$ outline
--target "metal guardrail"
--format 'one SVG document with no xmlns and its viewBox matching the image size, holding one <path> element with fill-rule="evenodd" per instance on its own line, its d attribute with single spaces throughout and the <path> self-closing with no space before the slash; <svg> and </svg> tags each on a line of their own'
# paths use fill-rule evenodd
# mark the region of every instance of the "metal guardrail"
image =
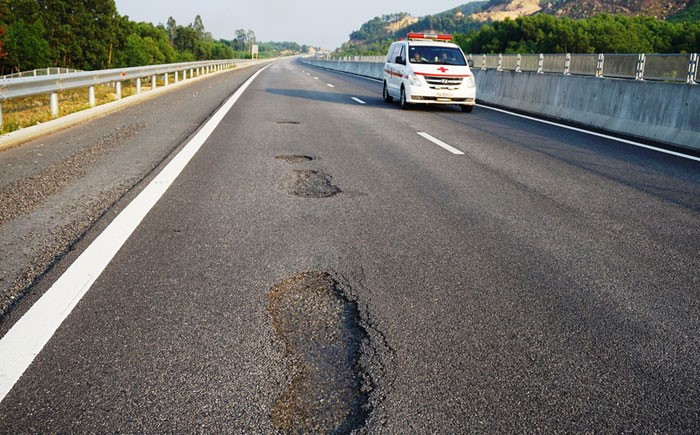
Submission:
<svg viewBox="0 0 700 435">
<path fill-rule="evenodd" d="M 157 77 L 162 76 L 165 86 L 169 86 L 169 76 L 172 74 L 175 82 L 208 73 L 218 71 L 238 65 L 254 62 L 250 60 L 232 60 L 206 61 L 115 69 L 94 71 L 88 71 L 60 74 L 14 78 L 5 78 L 0 81 L 0 126 L 2 126 L 2 102 L 14 98 L 42 95 L 50 95 L 50 109 L 53 117 L 57 117 L 59 112 L 57 92 L 75 89 L 88 88 L 88 100 L 90 107 L 95 107 L 95 86 L 106 84 L 115 84 L 115 93 L 118 99 L 121 98 L 121 82 L 129 80 L 136 80 L 136 94 L 141 93 L 141 81 L 144 77 L 150 79 L 152 90 L 156 87 Z"/>
<path fill-rule="evenodd" d="M 692 53 L 690 54 L 531 54 L 527 55 L 515 54 L 490 54 L 476 55 L 471 54 L 467 57 L 475 62 L 475 67 L 484 70 L 492 69 L 502 71 L 548 73 L 628 79 L 679 82 L 694 84 L 700 83 L 700 70 L 699 66 L 700 54 Z M 324 56 L 325 60 L 360 62 L 385 62 L 385 56 L 364 56 L 336 57 Z"/>
</svg>

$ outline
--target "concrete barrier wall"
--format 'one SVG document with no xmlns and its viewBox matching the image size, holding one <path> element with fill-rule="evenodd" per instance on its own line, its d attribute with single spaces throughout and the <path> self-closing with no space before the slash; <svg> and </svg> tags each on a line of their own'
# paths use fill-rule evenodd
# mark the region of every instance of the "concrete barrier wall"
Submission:
<svg viewBox="0 0 700 435">
<path fill-rule="evenodd" d="M 552 74 L 520 73 L 491 70 L 475 70 L 478 101 L 595 128 L 611 132 L 700 151 L 700 85 L 597 78 L 580 76 L 568 76 Z M 309 63 L 322 67 L 378 79 L 382 78 L 383 63 L 304 60 Z"/>
<path fill-rule="evenodd" d="M 376 79 L 381 80 L 383 76 L 384 63 L 376 62 L 357 62 L 335 61 L 330 61 L 310 59 L 303 59 L 302 62 L 314 65 L 323 68 L 350 73 L 353 74 Z"/>
<path fill-rule="evenodd" d="M 522 111 L 589 126 L 611 132 L 665 143 L 700 151 L 700 86 L 676 83 L 653 82 L 548 74 L 501 72 L 493 70 L 477 70 L 477 98 L 481 101 Z"/>
</svg>

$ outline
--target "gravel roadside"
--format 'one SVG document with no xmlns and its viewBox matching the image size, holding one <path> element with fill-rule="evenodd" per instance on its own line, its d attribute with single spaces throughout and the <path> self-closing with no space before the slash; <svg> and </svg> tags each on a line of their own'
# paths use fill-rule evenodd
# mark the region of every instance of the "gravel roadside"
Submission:
<svg viewBox="0 0 700 435">
<path fill-rule="evenodd" d="M 228 72 L 194 82 L 181 88 L 111 114 L 0 152 L 0 324 L 4 321 L 18 302 L 31 293 L 33 285 L 122 197 L 133 188 L 194 133 L 197 129 L 241 83 L 259 68 L 255 67 Z"/>
</svg>

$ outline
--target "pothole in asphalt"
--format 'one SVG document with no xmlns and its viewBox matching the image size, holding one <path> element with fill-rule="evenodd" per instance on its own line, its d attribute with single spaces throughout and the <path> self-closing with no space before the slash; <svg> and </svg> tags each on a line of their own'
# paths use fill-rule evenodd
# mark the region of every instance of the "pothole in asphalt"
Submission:
<svg viewBox="0 0 700 435">
<path fill-rule="evenodd" d="M 279 160 L 285 161 L 289 163 L 301 163 L 310 161 L 314 160 L 314 158 L 310 156 L 304 155 L 279 155 L 275 157 L 275 158 Z"/>
<path fill-rule="evenodd" d="M 294 371 L 290 377 L 291 381 L 274 404 L 271 419 L 275 428 L 286 433 L 348 433 L 364 426 L 371 411 L 369 395 L 372 390 L 371 380 L 360 362 L 363 342 L 369 342 L 369 335 L 361 324 L 357 303 L 348 299 L 339 283 L 329 273 L 318 271 L 309 271 L 287 278 L 273 287 L 268 296 L 269 303 L 268 308 L 276 334 L 284 343 Z"/>
<path fill-rule="evenodd" d="M 312 170 L 294 170 L 292 173 L 292 178 L 289 189 L 290 194 L 302 197 L 315 198 L 323 198 L 330 197 L 342 192 L 340 188 L 332 184 L 330 176 L 322 171 Z"/>
</svg>

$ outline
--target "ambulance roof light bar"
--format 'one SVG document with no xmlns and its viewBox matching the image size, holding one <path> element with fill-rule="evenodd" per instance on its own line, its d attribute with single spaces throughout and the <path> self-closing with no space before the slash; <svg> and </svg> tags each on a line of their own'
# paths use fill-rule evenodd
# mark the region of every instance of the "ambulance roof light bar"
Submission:
<svg viewBox="0 0 700 435">
<path fill-rule="evenodd" d="M 420 33 L 412 32 L 413 33 L 408 33 L 407 38 L 409 40 L 433 40 L 445 42 L 449 42 L 453 39 L 451 34 L 424 33 Z"/>
</svg>

